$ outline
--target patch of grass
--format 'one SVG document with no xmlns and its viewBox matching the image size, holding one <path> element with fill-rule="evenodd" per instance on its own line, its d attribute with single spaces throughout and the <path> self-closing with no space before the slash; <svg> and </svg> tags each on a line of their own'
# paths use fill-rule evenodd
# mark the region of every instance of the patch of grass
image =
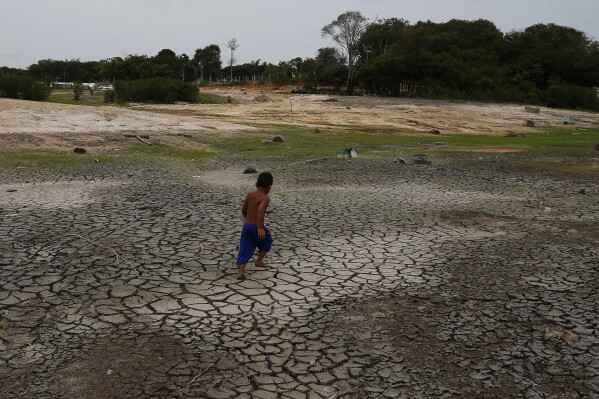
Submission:
<svg viewBox="0 0 599 399">
<path fill-rule="evenodd" d="M 127 103 L 104 103 L 104 92 L 100 90 L 95 90 L 92 96 L 86 89 L 82 94 L 80 100 L 74 100 L 73 95 L 73 89 L 53 89 L 51 92 L 47 102 L 61 104 L 63 104 L 93 106 L 105 106 L 128 107 Z"/>
<path fill-rule="evenodd" d="M 190 160 L 200 160 L 215 156 L 216 152 L 203 149 L 178 148 L 167 146 L 153 145 L 155 146 L 131 147 L 121 150 L 118 155 L 122 156 L 137 157 L 142 156 L 147 158 L 149 156 L 163 158 L 176 159 L 189 161 Z"/>
<path fill-rule="evenodd" d="M 55 153 L 43 152 L 26 151 L 10 152 L 4 151 L 0 153 L 0 164 L 15 165 L 21 166 L 30 165 L 42 165 L 46 166 L 53 165 L 67 166 L 71 165 L 76 166 L 95 163 L 95 159 L 103 163 L 115 163 L 119 160 L 115 157 L 104 155 L 78 154 Z"/>
<path fill-rule="evenodd" d="M 424 151 L 480 151 L 484 152 L 521 151 L 545 151 L 568 150 L 572 151 L 591 150 L 594 142 L 599 142 L 599 129 L 582 131 L 572 136 L 573 130 L 550 130 L 545 132 L 513 137 L 481 135 L 419 135 L 392 133 L 381 133 L 379 129 L 374 128 L 367 131 L 340 131 L 326 130 L 317 133 L 306 128 L 289 125 L 256 125 L 256 127 L 265 129 L 265 133 L 231 137 L 218 140 L 215 144 L 225 154 L 239 154 L 258 157 L 269 156 L 299 155 L 304 156 L 334 156 L 339 148 L 352 147 L 357 149 L 359 156 L 387 156 L 396 154 L 406 150 L 411 151 L 422 150 L 423 147 L 429 147 Z M 272 138 L 276 134 L 281 134 L 285 139 L 284 143 L 263 144 L 260 140 Z M 444 146 L 435 146 L 435 142 L 445 142 Z"/>
</svg>

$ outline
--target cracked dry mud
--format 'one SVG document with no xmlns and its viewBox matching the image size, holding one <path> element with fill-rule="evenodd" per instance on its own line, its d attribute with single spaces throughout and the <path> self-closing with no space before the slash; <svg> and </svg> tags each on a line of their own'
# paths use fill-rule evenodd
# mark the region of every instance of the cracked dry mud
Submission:
<svg viewBox="0 0 599 399">
<path fill-rule="evenodd" d="M 252 182 L 239 176 L 247 161 L 231 157 L 214 162 L 216 172 L 194 169 L 99 164 L 76 170 L 9 169 L 0 171 L 0 395 L 4 398 L 506 398 L 586 398 L 599 396 L 598 266 L 599 262 L 599 182 L 593 178 L 538 175 L 448 164 L 440 166 L 400 165 L 382 161 L 332 159 L 289 167 L 281 160 L 265 159 L 257 168 L 272 170 L 276 178 L 267 222 L 276 240 L 266 270 L 248 266 L 248 280 L 237 282 L 234 261 L 241 225 L 239 206 Z"/>
</svg>

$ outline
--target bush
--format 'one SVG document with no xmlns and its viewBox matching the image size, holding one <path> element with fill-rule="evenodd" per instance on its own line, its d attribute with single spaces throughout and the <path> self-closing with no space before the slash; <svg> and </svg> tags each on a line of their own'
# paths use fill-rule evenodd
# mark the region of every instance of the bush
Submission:
<svg viewBox="0 0 599 399">
<path fill-rule="evenodd" d="M 153 79 L 146 79 L 131 81 L 118 81 L 114 83 L 115 97 L 119 102 L 143 102 L 166 103 L 173 103 L 177 101 L 196 102 L 198 89 L 193 84 L 171 79 L 161 78 L 155 78 Z"/>
<path fill-rule="evenodd" d="M 597 95 L 597 91 L 593 88 L 584 87 L 573 85 L 553 85 L 547 92 L 547 105 L 551 107 L 564 108 L 580 108 L 592 110 L 599 110 L 599 100 Z"/>
<path fill-rule="evenodd" d="M 109 90 L 104 91 L 104 100 L 103 98 L 104 103 L 111 103 L 115 102 L 115 92 L 113 89 L 109 89 Z"/>
<path fill-rule="evenodd" d="M 75 101 L 79 101 L 83 92 L 83 86 L 79 83 L 78 83 L 74 85 L 73 90 L 73 98 Z"/>
<path fill-rule="evenodd" d="M 7 75 L 0 75 L 0 97 L 29 100 L 42 101 L 46 100 L 49 96 L 50 90 L 47 84 L 41 82 L 37 82 L 34 78 L 25 76 Z"/>
<path fill-rule="evenodd" d="M 36 101 L 43 101 L 47 100 L 50 94 L 50 87 L 45 83 L 39 82 L 35 82 L 32 87 L 32 95 L 31 100 Z"/>
</svg>

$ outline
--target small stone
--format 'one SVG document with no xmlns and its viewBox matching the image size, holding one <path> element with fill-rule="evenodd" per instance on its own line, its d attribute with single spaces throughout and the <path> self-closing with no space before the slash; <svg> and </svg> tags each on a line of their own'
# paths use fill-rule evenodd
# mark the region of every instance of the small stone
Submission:
<svg viewBox="0 0 599 399">
<path fill-rule="evenodd" d="M 441 133 L 439 129 L 433 129 L 429 132 L 431 132 L 431 134 L 439 134 Z"/>
<path fill-rule="evenodd" d="M 85 149 L 80 147 L 76 147 L 74 150 L 74 153 L 79 154 L 84 154 L 88 151 Z"/>
<path fill-rule="evenodd" d="M 394 163 L 398 163 L 407 164 L 407 162 L 404 158 L 400 157 L 396 157 L 394 158 L 393 158 L 392 162 Z"/>
<path fill-rule="evenodd" d="M 273 142 L 273 140 L 269 140 L 265 139 L 266 140 L 262 140 L 261 143 L 264 144 L 272 144 Z"/>
<path fill-rule="evenodd" d="M 276 135 L 278 136 L 273 137 L 272 141 L 275 142 L 284 142 L 284 138 L 280 135 Z"/>
<path fill-rule="evenodd" d="M 525 125 L 527 127 L 533 127 L 535 126 L 535 122 L 534 121 L 529 119 L 530 120 L 526 120 Z"/>
<path fill-rule="evenodd" d="M 247 167 L 244 171 L 243 174 L 250 174 L 257 173 L 257 170 L 255 168 L 251 167 Z"/>
</svg>

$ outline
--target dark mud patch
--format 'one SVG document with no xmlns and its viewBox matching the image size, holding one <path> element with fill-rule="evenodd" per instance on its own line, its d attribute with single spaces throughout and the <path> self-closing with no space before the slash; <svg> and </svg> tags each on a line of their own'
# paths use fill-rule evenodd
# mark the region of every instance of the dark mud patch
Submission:
<svg viewBox="0 0 599 399">
<path fill-rule="evenodd" d="M 62 398 L 86 398 L 90 399 L 148 397 L 169 398 L 186 397 L 195 390 L 201 397 L 202 381 L 193 381 L 194 377 L 209 367 L 208 356 L 202 356 L 190 346 L 184 344 L 177 338 L 160 330 L 150 329 L 137 334 L 128 334 L 124 336 L 103 338 L 98 341 L 92 350 L 54 374 L 54 390 Z M 208 378 L 213 371 L 209 370 L 201 375 Z"/>
</svg>

